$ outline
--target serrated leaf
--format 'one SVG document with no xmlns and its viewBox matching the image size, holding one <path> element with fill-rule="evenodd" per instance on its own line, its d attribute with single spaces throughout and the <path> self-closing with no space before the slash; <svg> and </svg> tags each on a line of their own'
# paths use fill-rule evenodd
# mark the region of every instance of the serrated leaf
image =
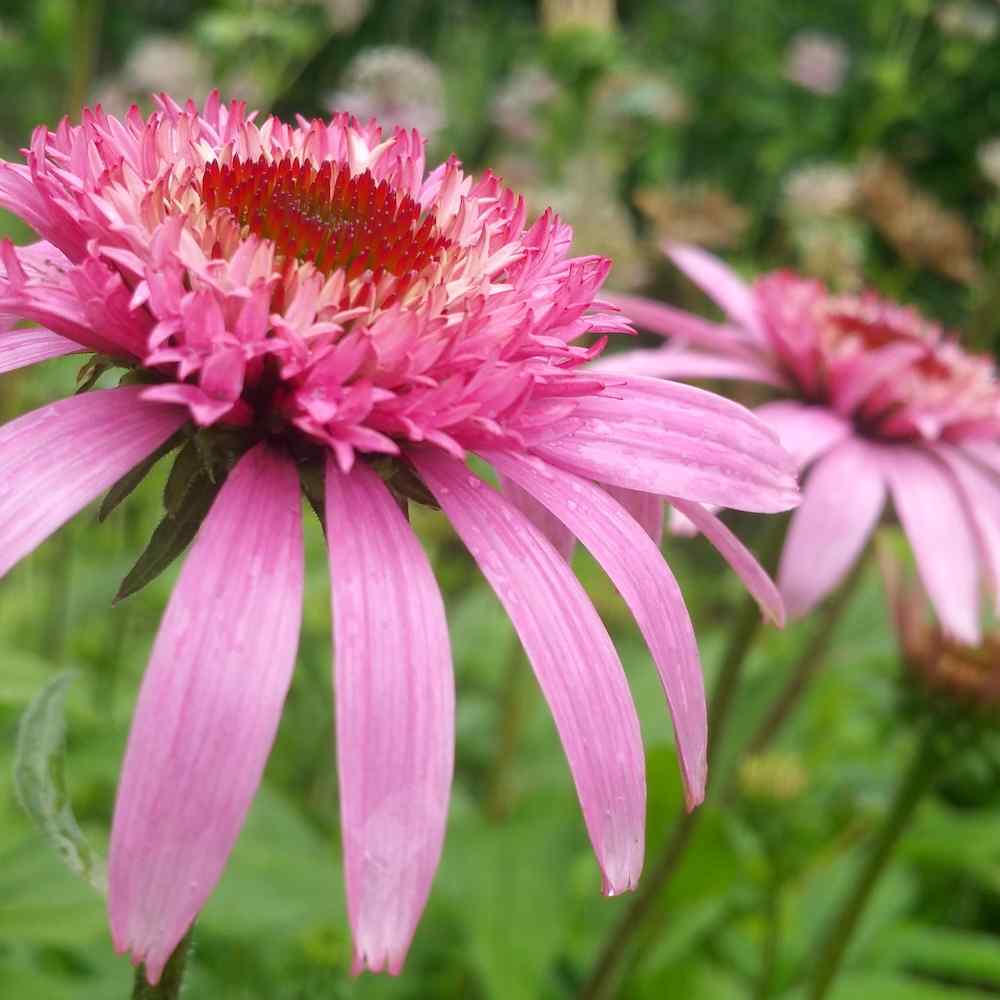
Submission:
<svg viewBox="0 0 1000 1000">
<path fill-rule="evenodd" d="M 55 677 L 33 700 L 22 717 L 18 733 L 14 771 L 15 788 L 20 803 L 49 841 L 68 868 L 102 892 L 106 891 L 105 863 L 90 846 L 77 823 L 65 788 L 64 769 L 65 747 L 65 694 L 73 674 L 64 672 Z"/>
<path fill-rule="evenodd" d="M 224 481 L 221 477 L 214 483 L 203 469 L 189 481 L 182 498 L 178 500 L 176 508 L 168 511 L 154 532 L 147 546 L 123 581 L 112 603 L 118 603 L 147 585 L 169 567 L 193 539 L 210 508 Z"/>
<path fill-rule="evenodd" d="M 179 431 L 146 458 L 135 466 L 113 485 L 103 499 L 98 512 L 98 521 L 102 522 L 131 494 L 148 474 L 159 460 L 180 445 L 185 436 L 185 431 Z"/>
</svg>

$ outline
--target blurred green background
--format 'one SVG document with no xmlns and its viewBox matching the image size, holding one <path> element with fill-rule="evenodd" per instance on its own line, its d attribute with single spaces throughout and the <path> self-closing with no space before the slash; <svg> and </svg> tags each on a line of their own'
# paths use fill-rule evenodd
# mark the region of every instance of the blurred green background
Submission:
<svg viewBox="0 0 1000 1000">
<path fill-rule="evenodd" d="M 616 260 L 611 285 L 701 307 L 663 262 L 657 244 L 666 236 L 707 245 L 747 273 L 791 265 L 847 290 L 866 284 L 919 305 L 982 350 L 1000 347 L 1000 6 L 981 2 L 642 0 L 491 0 L 260 0 L 249 2 L 4 0 L 0 19 L 0 155 L 13 160 L 33 129 L 96 100 L 115 113 L 154 90 L 199 97 L 212 86 L 288 117 L 343 108 L 426 131 L 433 161 L 454 151 L 473 169 L 490 166 L 527 195 L 533 211 L 553 203 L 577 229 L 577 251 L 607 253 Z M 604 900 L 555 730 L 498 604 L 439 515 L 421 510 L 414 516 L 446 594 L 458 685 L 457 770 L 444 858 L 403 977 L 350 979 L 332 748 L 327 564 L 317 524 L 309 523 L 308 594 L 297 674 L 261 792 L 221 885 L 201 919 L 186 996 L 193 1000 L 309 1000 L 313 998 L 573 998 L 626 899 Z M 868 569 L 841 624 L 829 663 L 773 752 L 735 782 L 740 791 L 724 810 L 711 806 L 679 873 L 659 903 L 643 959 L 630 963 L 620 997 L 702 1000 L 798 995 L 816 936 L 884 805 L 913 737 L 912 715 L 877 574 Z M 10 775 L 17 721 L 28 702 L 59 669 L 77 668 L 68 708 L 67 784 L 82 826 L 103 848 L 132 702 L 176 569 L 112 610 L 109 600 L 160 516 L 156 475 L 101 527 L 87 511 L 0 584 L 0 771 Z M 985 744 L 959 758 L 909 833 L 863 924 L 837 996 L 844 1000 L 967 1000 L 1000 993 L 1000 797 L 995 756 Z M 11 780 L 0 783 L 0 992 L 4 997 L 85 1000 L 128 996 L 132 970 L 112 954 L 100 898 L 61 866 L 16 804 Z M 648 753 L 650 858 L 672 824 L 681 796 L 669 724 L 650 659 L 623 604 L 584 551 L 574 563 L 618 643 L 640 711 Z M 664 546 L 687 596 L 710 679 L 742 599 L 739 586 L 702 539 L 669 539 Z M 816 627 L 808 622 L 766 636 L 754 653 L 723 755 L 723 770 Z M 5 419 L 71 390 L 76 365 L 63 361 L 3 378 L 0 408 Z M 745 516 L 732 523 L 754 545 L 761 523 Z M 6 216 L 0 227 L 21 242 L 31 235 Z M 761 967 L 770 963 L 773 984 L 761 995 Z"/>
</svg>

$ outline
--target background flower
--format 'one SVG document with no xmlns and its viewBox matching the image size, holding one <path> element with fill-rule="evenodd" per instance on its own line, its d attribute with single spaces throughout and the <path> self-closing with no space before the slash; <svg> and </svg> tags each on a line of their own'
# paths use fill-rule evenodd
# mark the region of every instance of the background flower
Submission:
<svg viewBox="0 0 1000 1000">
<path fill-rule="evenodd" d="M 670 377 L 748 379 L 776 388 L 786 397 L 762 405 L 755 411 L 774 428 L 803 468 L 812 468 L 805 481 L 803 503 L 791 520 L 777 579 L 790 615 L 804 615 L 835 588 L 858 558 L 890 497 L 916 556 L 921 575 L 946 632 L 973 645 L 980 635 L 980 587 L 991 591 L 1000 610 L 1000 389 L 992 359 L 965 353 L 954 338 L 915 311 L 868 292 L 851 296 L 830 294 L 820 283 L 785 271 L 767 275 L 748 285 L 720 261 L 696 248 L 669 244 L 666 253 L 727 315 L 724 324 L 711 323 L 668 306 L 644 300 L 617 300 L 639 326 L 678 338 L 663 348 L 614 355 L 596 367 Z"/>
</svg>

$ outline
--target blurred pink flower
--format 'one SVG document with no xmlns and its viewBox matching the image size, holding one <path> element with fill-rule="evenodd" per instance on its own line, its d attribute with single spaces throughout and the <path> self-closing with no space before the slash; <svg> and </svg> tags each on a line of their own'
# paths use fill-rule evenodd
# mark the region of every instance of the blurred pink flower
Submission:
<svg viewBox="0 0 1000 1000">
<path fill-rule="evenodd" d="M 824 33 L 803 31 L 793 37 L 786 52 L 784 74 L 787 79 L 810 91 L 825 96 L 830 96 L 838 92 L 843 85 L 849 62 L 849 52 L 843 42 Z"/>
<path fill-rule="evenodd" d="M 742 407 L 705 391 L 646 378 L 605 377 L 582 368 L 603 345 L 577 346 L 586 334 L 628 330 L 621 316 L 594 298 L 611 264 L 600 257 L 569 258 L 571 230 L 549 211 L 527 228 L 523 202 L 490 174 L 476 181 L 453 158 L 425 176 L 423 138 L 342 115 L 290 126 L 210 95 L 202 111 L 162 95 L 148 120 L 133 108 L 123 121 L 86 109 L 81 124 L 35 130 L 25 165 L 0 162 L 0 204 L 33 225 L 42 241 L 19 249 L 4 241 L 0 261 L 0 371 L 75 352 L 97 352 L 130 366 L 132 386 L 84 392 L 25 415 L 0 429 L 0 575 L 179 429 L 224 426 L 243 452 L 199 531 L 174 589 L 142 684 L 123 768 L 111 838 L 109 911 L 115 945 L 145 963 L 152 982 L 219 879 L 261 777 L 289 684 L 297 645 L 303 585 L 299 471 L 325 470 L 325 518 L 332 575 L 337 746 L 348 907 L 357 969 L 400 971 L 440 856 L 452 771 L 454 710 L 449 635 L 431 567 L 398 504 L 407 491 L 436 499 L 492 585 L 522 640 L 562 739 L 608 894 L 633 888 L 642 865 L 645 788 L 641 734 L 620 662 L 600 619 L 558 549 L 582 539 L 618 586 L 649 644 L 673 715 L 688 804 L 698 804 L 705 782 L 705 708 L 696 641 L 679 588 L 653 541 L 637 522 L 664 494 L 758 511 L 785 510 L 797 501 L 792 462 L 770 429 Z M 719 541 L 774 618 L 781 618 L 780 598 L 748 554 L 723 532 Z M 491 463 L 506 485 L 498 491 L 465 466 L 469 451 Z"/>
<path fill-rule="evenodd" d="M 1000 387 L 992 359 L 966 354 L 956 341 L 913 309 L 897 305 L 871 294 L 833 296 L 821 283 L 784 271 L 769 274 L 748 286 L 722 262 L 695 247 L 672 243 L 665 250 L 677 266 L 724 310 L 727 321 L 716 324 L 651 300 L 614 297 L 637 326 L 679 339 L 665 347 L 605 357 L 594 366 L 604 373 L 630 373 L 675 378 L 746 379 L 776 388 L 789 397 L 764 404 L 755 412 L 772 426 L 803 468 L 814 466 L 804 486 L 802 504 L 792 517 L 777 580 L 790 616 L 803 616 L 839 584 L 864 548 L 889 495 L 913 549 L 922 579 L 946 631 L 962 642 L 975 644 L 980 634 L 980 581 L 992 590 L 1000 610 Z"/>
</svg>

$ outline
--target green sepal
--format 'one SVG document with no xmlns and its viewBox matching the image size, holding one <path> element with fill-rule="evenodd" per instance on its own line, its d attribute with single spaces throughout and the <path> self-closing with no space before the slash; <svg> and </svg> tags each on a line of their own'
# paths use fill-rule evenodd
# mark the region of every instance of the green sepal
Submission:
<svg viewBox="0 0 1000 1000">
<path fill-rule="evenodd" d="M 98 513 L 98 522 L 103 522 L 138 486 L 159 460 L 179 446 L 186 437 L 187 432 L 182 429 L 171 437 L 155 451 L 141 461 L 115 483 L 102 500 Z"/>
<path fill-rule="evenodd" d="M 14 783 L 18 800 L 69 869 L 86 881 L 102 894 L 106 891 L 106 868 L 103 858 L 93 850 L 77 823 L 66 791 L 64 773 L 65 751 L 65 695 L 73 674 L 67 671 L 56 675 L 28 706 L 21 719 L 18 732 L 14 770 Z"/>
<path fill-rule="evenodd" d="M 301 488 L 309 504 L 319 521 L 325 537 L 326 532 L 325 513 L 325 479 L 323 465 L 317 462 L 301 463 L 298 468 Z"/>
<path fill-rule="evenodd" d="M 107 371 L 119 366 L 120 362 L 110 356 L 95 354 L 85 362 L 77 372 L 75 393 L 79 394 L 89 391 Z"/>
<path fill-rule="evenodd" d="M 440 505 L 410 465 L 398 459 L 388 456 L 381 456 L 370 461 L 370 466 L 385 482 L 405 510 L 405 501 L 411 501 L 435 509 L 440 509 Z"/>
<path fill-rule="evenodd" d="M 224 476 L 218 475 L 213 479 L 202 465 L 193 474 L 185 476 L 172 492 L 173 506 L 169 506 L 163 519 L 156 528 L 147 546 L 123 581 L 113 601 L 117 603 L 146 586 L 168 568 L 194 538 L 224 482 Z M 186 447 L 177 458 L 179 464 L 187 449 Z"/>
</svg>

